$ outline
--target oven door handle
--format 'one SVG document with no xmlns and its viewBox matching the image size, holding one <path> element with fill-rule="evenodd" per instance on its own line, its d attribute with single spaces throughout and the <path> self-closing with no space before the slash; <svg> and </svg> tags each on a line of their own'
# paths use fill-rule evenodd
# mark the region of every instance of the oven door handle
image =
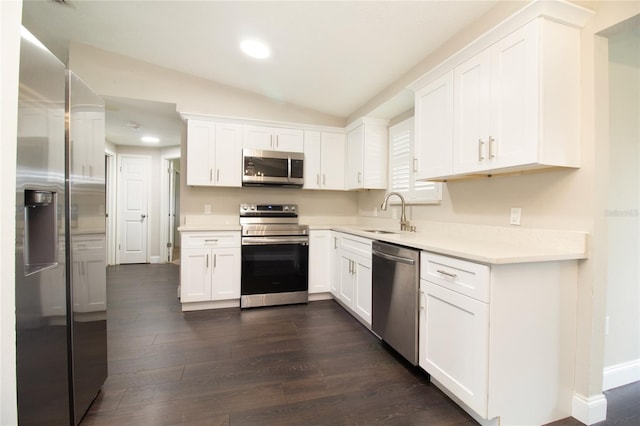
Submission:
<svg viewBox="0 0 640 426">
<path fill-rule="evenodd" d="M 241 241 L 241 245 L 258 245 L 281 244 L 287 244 L 308 245 L 309 241 L 308 237 L 294 237 L 288 236 L 286 237 L 242 237 Z"/>
</svg>

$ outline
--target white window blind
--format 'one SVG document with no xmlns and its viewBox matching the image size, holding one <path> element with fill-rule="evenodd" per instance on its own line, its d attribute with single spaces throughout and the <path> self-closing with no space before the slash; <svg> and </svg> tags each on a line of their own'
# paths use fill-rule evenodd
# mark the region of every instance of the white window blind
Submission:
<svg viewBox="0 0 640 426">
<path fill-rule="evenodd" d="M 431 203 L 442 200 L 442 183 L 417 181 L 414 174 L 414 119 L 410 118 L 389 128 L 389 191 L 393 191 L 401 193 L 409 204 Z M 397 203 L 400 201 L 393 197 L 389 202 Z"/>
</svg>

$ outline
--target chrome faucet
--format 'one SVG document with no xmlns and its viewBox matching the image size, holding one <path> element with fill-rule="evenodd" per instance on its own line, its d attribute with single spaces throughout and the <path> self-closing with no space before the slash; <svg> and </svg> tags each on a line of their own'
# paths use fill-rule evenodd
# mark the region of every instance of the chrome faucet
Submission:
<svg viewBox="0 0 640 426">
<path fill-rule="evenodd" d="M 415 227 L 410 226 L 409 222 L 406 217 L 405 208 L 405 199 L 400 193 L 396 192 L 391 192 L 386 195 L 381 207 L 382 210 L 385 211 L 387 210 L 387 203 L 389 198 L 393 195 L 395 195 L 399 197 L 401 201 L 401 208 L 400 229 L 403 231 L 411 231 L 415 232 Z"/>
</svg>

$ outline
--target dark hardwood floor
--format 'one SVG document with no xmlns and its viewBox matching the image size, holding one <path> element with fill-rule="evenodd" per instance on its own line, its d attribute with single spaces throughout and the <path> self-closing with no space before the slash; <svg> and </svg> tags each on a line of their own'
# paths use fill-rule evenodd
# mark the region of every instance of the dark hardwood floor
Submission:
<svg viewBox="0 0 640 426">
<path fill-rule="evenodd" d="M 109 376 L 100 394 L 83 420 L 82 425 L 335 425 L 343 424 L 440 425 L 463 425 L 476 424 L 468 415 L 429 382 L 426 374 L 404 363 L 383 346 L 374 336 L 333 301 L 314 302 L 307 305 L 261 308 L 249 310 L 229 309 L 182 313 L 176 295 L 179 278 L 179 266 L 170 265 L 129 265 L 108 268 L 108 320 Z M 615 397 L 609 400 L 610 412 L 614 405 Z M 570 421 L 557 425 L 576 425 Z M 603 424 L 639 424 L 607 422 Z"/>
</svg>

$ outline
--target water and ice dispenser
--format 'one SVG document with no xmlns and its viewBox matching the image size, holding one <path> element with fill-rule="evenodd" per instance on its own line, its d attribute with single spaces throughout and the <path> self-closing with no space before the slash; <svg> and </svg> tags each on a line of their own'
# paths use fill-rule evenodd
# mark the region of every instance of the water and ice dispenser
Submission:
<svg viewBox="0 0 640 426">
<path fill-rule="evenodd" d="M 25 226 L 24 231 L 24 262 L 25 274 L 31 274 L 52 266 L 56 265 L 58 261 L 58 239 L 57 192 L 29 189 L 24 191 Z"/>
</svg>

